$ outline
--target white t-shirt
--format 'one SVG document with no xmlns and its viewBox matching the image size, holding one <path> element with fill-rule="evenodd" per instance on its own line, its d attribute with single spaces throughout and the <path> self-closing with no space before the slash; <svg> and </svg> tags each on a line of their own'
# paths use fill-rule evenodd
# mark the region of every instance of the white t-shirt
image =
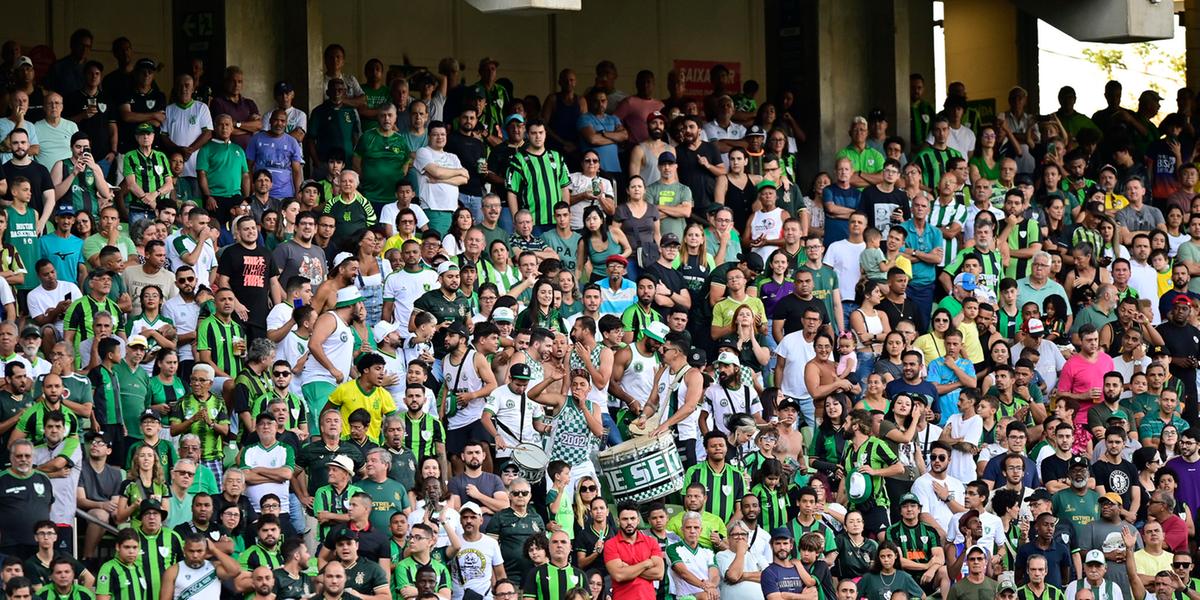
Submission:
<svg viewBox="0 0 1200 600">
<path fill-rule="evenodd" d="M 761 415 L 763 408 L 758 395 L 752 386 L 741 385 L 735 390 L 728 390 L 718 381 L 714 381 L 705 391 L 701 406 L 709 416 L 709 429 L 715 429 L 727 434 L 726 422 L 731 414 L 747 411 L 747 401 L 749 413 Z"/>
<path fill-rule="evenodd" d="M 308 127 L 308 117 L 304 111 L 294 106 L 286 109 L 287 119 L 287 123 L 285 129 L 285 133 L 290 133 L 298 129 L 302 131 L 307 131 Z M 279 108 L 276 107 L 269 110 L 262 116 L 262 131 L 270 131 L 270 118 L 272 113 Z"/>
<path fill-rule="evenodd" d="M 956 413 L 950 417 L 944 428 L 950 430 L 952 436 L 963 440 L 978 447 L 982 439 L 983 429 L 983 421 L 979 415 L 974 415 L 965 421 L 961 413 Z M 972 454 L 952 448 L 951 453 L 950 464 L 946 474 L 962 481 L 973 481 L 977 479 L 976 463 Z"/>
<path fill-rule="evenodd" d="M 976 137 L 974 132 L 963 122 L 958 129 L 950 128 L 947 142 L 947 146 L 960 152 L 964 158 L 968 157 L 974 150 L 976 142 Z M 926 143 L 931 144 L 935 143 L 931 132 L 927 137 Z"/>
<path fill-rule="evenodd" d="M 291 392 L 301 396 L 302 392 L 301 372 L 295 371 L 295 367 L 301 356 L 308 352 L 308 342 L 307 338 L 300 337 L 293 328 L 277 346 L 277 359 L 286 361 L 292 366 L 293 374 L 289 388 Z M 306 366 L 311 362 L 306 360 Z"/>
<path fill-rule="evenodd" d="M 179 232 L 167 238 L 166 245 L 171 272 L 186 264 L 182 259 L 182 255 L 186 255 L 195 249 L 197 243 L 190 237 Z M 204 242 L 205 246 L 195 264 L 191 265 L 197 276 L 197 285 L 210 285 L 211 275 L 217 268 L 217 261 L 215 243 L 210 239 Z"/>
<path fill-rule="evenodd" d="M 384 282 L 384 299 L 393 301 L 394 310 L 393 322 L 399 324 L 402 332 L 408 332 L 408 325 L 414 302 L 423 294 L 439 287 L 437 272 L 431 269 L 423 268 L 420 272 L 412 273 L 402 269 L 389 275 Z"/>
<path fill-rule="evenodd" d="M 420 174 L 420 194 L 424 207 L 430 210 L 439 211 L 454 211 L 458 206 L 458 186 L 446 183 L 439 183 L 431 181 L 424 171 L 427 166 L 432 165 L 444 168 L 462 168 L 461 162 L 457 156 L 449 152 L 435 150 L 430 147 L 423 147 L 416 152 L 413 166 Z"/>
<path fill-rule="evenodd" d="M 576 195 L 593 189 L 593 179 L 599 180 L 602 195 L 615 199 L 614 187 L 611 181 L 603 177 L 589 177 L 579 172 L 569 174 L 569 183 L 568 187 L 570 195 Z M 588 206 L 599 206 L 598 202 L 587 200 L 581 200 L 570 205 L 570 228 L 575 231 L 583 229 L 583 214 Z"/>
<path fill-rule="evenodd" d="M 40 285 L 29 292 L 27 299 L 28 309 L 31 315 L 42 315 L 47 313 L 56 305 L 65 298 L 78 299 L 83 295 L 79 288 L 73 283 L 59 280 L 57 287 L 53 290 L 47 290 Z M 54 325 L 59 335 L 63 335 L 64 321 L 60 318 Z"/>
<path fill-rule="evenodd" d="M 541 420 L 544 414 L 540 409 L 541 405 L 528 398 L 513 392 L 507 384 L 496 388 L 487 398 L 484 411 L 492 414 L 498 435 L 503 438 L 507 446 L 506 449 L 496 449 L 496 457 L 507 457 L 518 443 L 516 437 L 520 436 L 520 442 L 539 443 L 541 436 L 533 427 L 535 420 Z M 521 409 L 524 402 L 524 410 Z"/>
<path fill-rule="evenodd" d="M 763 600 L 764 596 L 761 585 L 757 582 L 745 581 L 735 584 L 726 583 L 725 575 L 735 558 L 735 552 L 728 550 L 718 552 L 715 558 L 718 570 L 721 575 L 720 584 L 720 599 L 725 600 Z M 743 561 L 743 572 L 762 572 L 772 561 L 765 561 L 759 556 L 748 550 L 745 554 Z"/>
<path fill-rule="evenodd" d="M 997 547 L 1003 547 L 1007 540 L 1002 521 L 999 517 L 989 512 L 981 511 L 979 517 L 981 521 L 983 533 L 981 538 L 977 543 L 985 548 L 989 555 L 993 555 Z M 947 530 L 947 539 L 953 543 L 958 544 L 965 542 L 965 537 L 959 528 L 959 520 L 963 513 L 958 513 L 951 518 Z"/>
<path fill-rule="evenodd" d="M 446 527 L 453 527 L 460 537 L 463 535 L 458 512 L 454 509 L 449 507 L 448 503 L 442 503 L 445 505 L 434 513 L 439 520 L 441 525 L 438 529 L 435 548 L 445 548 L 449 546 L 449 538 L 446 533 Z M 425 501 L 419 499 L 408 516 L 408 522 L 410 526 L 423 522 L 425 515 Z M 484 539 L 491 539 L 484 535 Z"/>
<path fill-rule="evenodd" d="M 381 210 L 379 222 L 391 226 L 394 233 L 396 230 L 396 219 L 401 209 L 396 201 L 384 206 Z M 424 210 L 419 206 L 415 204 L 410 204 L 407 208 L 412 209 L 416 217 L 416 228 L 419 230 L 428 224 L 428 218 Z"/>
<path fill-rule="evenodd" d="M 746 132 L 746 128 L 742 125 L 735 122 L 731 121 L 728 128 L 722 127 L 716 120 L 706 122 L 702 128 L 702 133 L 706 139 L 704 141 L 714 142 L 725 139 L 740 140 L 744 139 Z M 727 167 L 729 163 L 728 153 L 722 153 L 722 161 Z"/>
<path fill-rule="evenodd" d="M 752 239 L 760 237 L 770 240 L 782 238 L 783 223 L 787 216 L 783 210 L 778 207 L 769 212 L 757 211 L 750 216 L 750 223 Z M 776 251 L 779 247 L 770 245 L 765 245 L 754 249 L 754 252 L 761 256 L 765 264 L 772 253 Z"/>
<path fill-rule="evenodd" d="M 1042 377 L 1046 384 L 1048 389 L 1056 389 L 1059 375 L 1065 364 L 1066 360 L 1058 346 L 1043 336 L 1038 346 L 1039 357 L 1035 366 L 1037 371 Z M 1023 343 L 1016 343 L 1011 350 L 1011 364 L 1015 365 L 1025 347 Z M 1026 340 L 1032 339 L 1027 336 Z"/>
<path fill-rule="evenodd" d="M 842 300 L 847 301 L 853 301 L 855 297 L 855 288 L 861 276 L 860 257 L 866 248 L 865 242 L 853 243 L 848 240 L 839 240 L 829 245 L 824 261 L 829 266 L 837 272 L 839 280 L 839 288 Z"/>
<path fill-rule="evenodd" d="M 781 394 L 790 398 L 807 398 L 809 395 L 804 378 L 805 365 L 816 356 L 812 342 L 806 341 L 802 330 L 798 330 L 784 336 L 777 347 L 776 354 L 787 360 L 783 373 L 783 380 L 780 385 Z"/>
<path fill-rule="evenodd" d="M 1137 260 L 1131 258 L 1129 262 L 1131 274 L 1128 284 L 1129 288 L 1137 290 L 1151 290 L 1147 297 L 1155 300 L 1158 296 L 1158 275 L 1154 268 L 1147 263 L 1139 264 Z M 1152 326 L 1161 323 L 1161 316 L 1159 310 L 1159 302 L 1151 300 L 1152 318 Z"/>
<path fill-rule="evenodd" d="M 168 136 L 173 143 L 179 146 L 188 146 L 200 136 L 205 129 L 212 130 L 213 124 L 209 108 L 206 104 L 197 101 L 193 101 L 187 108 L 181 107 L 176 103 L 169 104 L 166 109 L 166 118 L 161 131 Z M 182 175 L 186 177 L 196 177 L 196 166 L 197 154 L 193 153 L 185 162 Z"/>
<path fill-rule="evenodd" d="M 931 474 L 927 473 L 915 479 L 910 491 L 919 498 L 924 511 L 930 513 L 938 523 L 948 523 L 954 514 L 946 502 L 942 501 L 934 491 L 933 483 L 937 482 L 945 486 L 948 490 L 950 495 L 948 500 L 953 500 L 962 503 L 965 495 L 965 487 L 961 480 L 949 476 L 940 481 L 933 478 Z"/>
<path fill-rule="evenodd" d="M 492 600 L 491 584 L 495 567 L 504 564 L 499 545 L 496 540 L 486 535 L 481 535 L 480 539 L 475 541 L 463 540 L 463 545 L 451 560 L 454 583 L 451 587 L 453 600 L 462 600 L 465 588 L 481 594 L 486 600 Z M 410 523 L 414 523 L 410 516 Z"/>
<path fill-rule="evenodd" d="M 181 336 L 186 334 L 193 333 L 197 330 L 200 307 L 195 301 L 188 302 L 182 295 L 177 295 L 168 299 L 163 306 L 163 315 L 170 319 L 176 328 L 177 335 Z M 177 349 L 180 361 L 193 360 L 195 343 L 180 344 Z"/>
</svg>

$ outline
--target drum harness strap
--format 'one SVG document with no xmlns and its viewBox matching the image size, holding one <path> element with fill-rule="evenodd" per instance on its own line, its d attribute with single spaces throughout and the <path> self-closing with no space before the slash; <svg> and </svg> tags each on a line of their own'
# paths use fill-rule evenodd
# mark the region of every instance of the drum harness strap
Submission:
<svg viewBox="0 0 1200 600">
<path fill-rule="evenodd" d="M 520 414 L 520 435 L 518 435 L 498 418 L 495 419 L 495 423 L 506 433 L 513 437 L 516 441 L 517 446 L 524 443 L 523 436 L 525 423 L 524 419 L 527 405 L 526 393 L 522 393 L 520 396 L 521 407 Z"/>
<path fill-rule="evenodd" d="M 748 386 L 743 385 L 742 388 L 744 396 L 744 414 L 751 414 L 750 391 Z M 731 408 L 735 406 L 728 388 L 721 384 L 721 388 L 728 400 Z"/>
<path fill-rule="evenodd" d="M 458 366 L 458 370 L 455 377 L 454 382 L 449 391 L 449 393 L 454 394 L 455 400 L 453 408 L 455 413 L 457 412 L 458 399 L 457 394 L 457 389 L 467 362 L 471 357 L 472 350 L 469 346 L 462 360 Z M 453 366 L 453 364 L 447 357 L 447 361 Z M 450 406 L 446 408 L 449 410 Z"/>
<path fill-rule="evenodd" d="M 678 409 L 678 393 L 679 385 L 687 372 L 691 369 L 691 365 L 685 365 L 678 373 L 674 374 L 669 387 L 668 400 L 668 411 L 666 416 L 668 419 L 676 413 Z"/>
</svg>

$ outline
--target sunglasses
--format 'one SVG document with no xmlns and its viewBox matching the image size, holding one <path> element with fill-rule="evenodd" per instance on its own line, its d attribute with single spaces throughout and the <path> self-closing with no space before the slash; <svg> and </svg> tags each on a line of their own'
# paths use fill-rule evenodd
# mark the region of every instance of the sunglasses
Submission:
<svg viewBox="0 0 1200 600">
<path fill-rule="evenodd" d="M 523 497 L 531 495 L 531 490 L 516 490 L 511 492 L 511 495 L 518 497 Z"/>
<path fill-rule="evenodd" d="M 593 492 L 598 490 L 598 489 L 596 485 L 589 485 L 585 486 L 581 486 L 580 489 L 581 492 Z"/>
<path fill-rule="evenodd" d="M 943 454 L 940 454 L 936 455 L 932 455 L 931 458 L 932 461 L 945 461 L 949 459 L 949 456 Z"/>
<path fill-rule="evenodd" d="M 275 377 L 283 377 L 292 375 L 293 374 L 289 371 L 278 371 L 273 373 L 274 378 Z"/>
<path fill-rule="evenodd" d="M 184 283 L 193 282 L 197 279 L 194 277 L 181 277 L 176 279 L 177 283 Z"/>
<path fill-rule="evenodd" d="M 1191 568 L 1194 563 L 1188 562 L 1174 562 L 1172 566 L 1178 569 Z"/>
</svg>

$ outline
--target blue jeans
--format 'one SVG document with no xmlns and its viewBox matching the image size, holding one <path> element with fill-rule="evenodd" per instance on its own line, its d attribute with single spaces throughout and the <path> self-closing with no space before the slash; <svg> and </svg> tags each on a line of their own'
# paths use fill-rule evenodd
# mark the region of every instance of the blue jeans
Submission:
<svg viewBox="0 0 1200 600">
<path fill-rule="evenodd" d="M 800 414 L 804 421 L 803 425 L 815 429 L 817 426 L 815 419 L 815 405 L 813 397 L 809 396 L 805 398 L 797 399 L 796 400 L 800 407 Z"/>
<path fill-rule="evenodd" d="M 859 308 L 859 305 L 852 300 L 842 299 L 843 316 L 842 331 L 852 331 L 850 324 L 850 317 L 853 312 Z"/>
<path fill-rule="evenodd" d="M 623 440 L 614 418 L 607 412 L 602 415 L 602 424 L 608 431 L 603 444 L 606 448 L 620 444 Z"/>
<path fill-rule="evenodd" d="M 499 227 L 506 231 L 511 235 L 513 231 L 513 215 L 510 209 L 507 205 L 503 205 L 498 222 Z"/>
<path fill-rule="evenodd" d="M 306 522 L 304 508 L 296 494 L 293 492 L 289 494 L 289 516 L 294 530 L 299 533 L 304 533 L 306 526 Z"/>
<path fill-rule="evenodd" d="M 865 394 L 867 377 L 872 373 L 877 358 L 875 352 L 870 352 L 856 351 L 857 365 L 855 373 L 857 381 L 860 386 L 860 392 L 856 397 L 860 399 Z"/>
<path fill-rule="evenodd" d="M 913 301 L 917 312 L 916 319 L 920 322 L 916 323 L 918 332 L 923 332 L 928 330 L 929 322 L 932 310 L 934 288 L 934 284 L 932 283 L 921 285 L 917 285 L 910 283 L 906 291 L 907 297 Z"/>
<path fill-rule="evenodd" d="M 482 196 L 473 196 L 460 193 L 459 196 L 459 203 L 470 210 L 475 222 L 478 223 L 483 220 L 483 215 L 481 205 Z"/>
</svg>

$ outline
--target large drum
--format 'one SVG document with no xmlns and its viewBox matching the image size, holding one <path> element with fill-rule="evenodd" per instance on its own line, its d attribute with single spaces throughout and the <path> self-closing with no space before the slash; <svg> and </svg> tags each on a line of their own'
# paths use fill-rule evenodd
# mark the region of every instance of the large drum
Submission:
<svg viewBox="0 0 1200 600">
<path fill-rule="evenodd" d="M 521 475 L 528 483 L 533 484 L 540 482 L 543 478 L 549 461 L 548 455 L 541 447 L 531 443 L 522 443 L 512 450 L 510 462 L 517 467 Z"/>
<path fill-rule="evenodd" d="M 642 503 L 661 498 L 682 489 L 684 468 L 671 435 L 664 435 L 657 438 L 643 437 L 624 442 L 599 454 L 599 460 L 604 480 L 615 501 L 631 500 Z"/>
</svg>

